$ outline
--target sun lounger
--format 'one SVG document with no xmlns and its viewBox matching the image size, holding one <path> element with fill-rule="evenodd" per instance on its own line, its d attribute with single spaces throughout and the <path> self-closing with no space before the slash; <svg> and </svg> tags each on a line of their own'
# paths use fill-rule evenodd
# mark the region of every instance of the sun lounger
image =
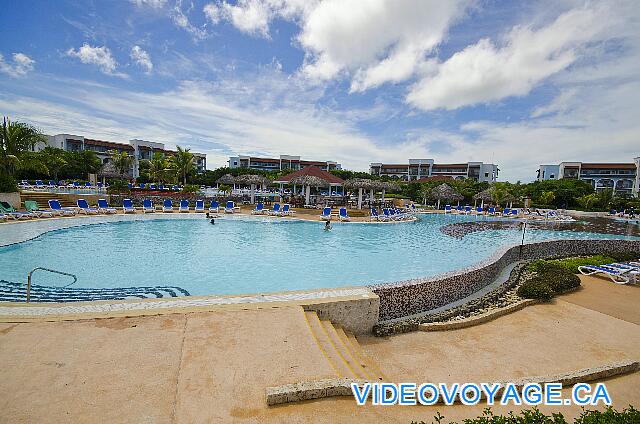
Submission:
<svg viewBox="0 0 640 424">
<path fill-rule="evenodd" d="M 98 209 L 94 208 L 91 208 L 88 203 L 85 199 L 77 199 L 77 204 L 79 211 L 88 215 L 91 214 L 97 214 L 99 213 Z"/>
<path fill-rule="evenodd" d="M 40 209 L 36 201 L 30 200 L 26 200 L 24 203 L 26 211 L 34 215 L 39 218 L 43 218 L 52 217 L 55 215 L 54 211 L 48 210 L 44 210 Z"/>
<path fill-rule="evenodd" d="M 194 212 L 205 212 L 204 204 L 204 200 L 196 200 L 196 202 Z"/>
<path fill-rule="evenodd" d="M 602 265 L 598 266 L 594 265 L 586 265 L 578 267 L 579 272 L 584 275 L 603 274 L 617 284 L 628 284 L 632 279 L 634 280 L 640 273 L 640 269 L 636 268 L 622 268 L 609 265 Z"/>
<path fill-rule="evenodd" d="M 519 211 L 516 209 L 512 209 L 511 211 L 511 215 L 515 217 L 516 216 L 518 215 Z"/>
<path fill-rule="evenodd" d="M 62 216 L 70 216 L 78 214 L 76 208 L 65 207 L 63 208 L 60 204 L 58 200 L 53 199 L 48 201 L 49 207 L 56 214 Z"/>
<path fill-rule="evenodd" d="M 281 211 L 281 215 L 293 215 L 294 213 L 290 208 L 290 204 L 284 204 L 282 209 Z"/>
<path fill-rule="evenodd" d="M 452 211 L 451 205 L 445 205 L 445 210 L 444 208 L 445 213 L 451 213 Z"/>
<path fill-rule="evenodd" d="M 471 213 L 471 207 L 468 205 L 466 205 L 464 209 L 464 214 L 468 214 L 467 215 Z"/>
<path fill-rule="evenodd" d="M 0 213 L 0 221 L 6 221 L 10 218 L 8 217 L 4 214 Z"/>
<path fill-rule="evenodd" d="M 123 199 L 123 211 L 125 214 L 128 213 L 135 213 L 135 209 L 131 200 L 132 199 Z"/>
<path fill-rule="evenodd" d="M 274 203 L 272 210 L 267 213 L 270 215 L 281 215 L 281 205 L 278 203 Z"/>
<path fill-rule="evenodd" d="M 456 212 L 457 213 L 459 214 L 463 212 L 463 207 L 460 205 L 459 205 L 455 208 Z"/>
<path fill-rule="evenodd" d="M 15 210 L 12 205 L 5 201 L 0 201 L 0 213 L 4 214 L 8 217 L 12 219 L 20 219 L 24 220 L 33 218 L 38 216 L 29 212 L 20 212 Z"/>
<path fill-rule="evenodd" d="M 324 207 L 321 216 L 320 214 L 321 219 L 326 220 L 331 220 L 331 208 L 329 207 Z"/>
<path fill-rule="evenodd" d="M 505 208 L 503 211 L 502 215 L 505 216 L 510 216 L 510 210 L 509 208 Z"/>
<path fill-rule="evenodd" d="M 261 202 L 260 202 L 256 204 L 255 208 L 251 213 L 255 215 L 258 214 L 263 214 L 265 213 L 264 204 Z"/>
<path fill-rule="evenodd" d="M 379 221 L 381 220 L 379 215 L 375 207 L 373 207 L 372 209 L 371 207 L 370 220 L 370 221 L 377 220 L 375 221 Z"/>
<path fill-rule="evenodd" d="M 225 213 L 229 213 L 233 214 L 235 211 L 235 205 L 233 201 L 227 201 L 224 211 Z"/>
<path fill-rule="evenodd" d="M 143 213 L 151 213 L 155 212 L 155 208 L 153 205 L 152 201 L 149 199 L 144 199 L 143 202 L 142 209 Z"/>
<path fill-rule="evenodd" d="M 350 218 L 347 213 L 347 209 L 343 207 L 339 209 L 339 220 L 342 221 L 350 221 Z"/>
<path fill-rule="evenodd" d="M 172 212 L 174 211 L 172 201 L 169 199 L 165 199 L 163 203 L 162 211 L 165 212 Z"/>
<path fill-rule="evenodd" d="M 179 208 L 179 212 L 189 212 L 189 201 L 185 199 L 184 199 L 180 201 Z"/>
<path fill-rule="evenodd" d="M 102 213 L 110 214 L 114 214 L 117 212 L 115 208 L 110 207 L 107 202 L 106 199 L 98 199 L 98 210 Z"/>
<path fill-rule="evenodd" d="M 219 204 L 217 201 L 213 200 L 210 202 L 209 212 L 213 212 L 218 213 L 219 211 Z"/>
</svg>

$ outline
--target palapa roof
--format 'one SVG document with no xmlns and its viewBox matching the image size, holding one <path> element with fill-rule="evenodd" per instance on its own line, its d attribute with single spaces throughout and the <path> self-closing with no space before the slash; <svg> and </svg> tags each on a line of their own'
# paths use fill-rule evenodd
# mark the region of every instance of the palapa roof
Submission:
<svg viewBox="0 0 640 424">
<path fill-rule="evenodd" d="M 298 177 L 305 176 L 311 176 L 319 178 L 333 185 L 344 185 L 344 180 L 332 174 L 317 167 L 313 166 L 309 166 L 294 172 L 285 176 L 277 178 L 273 183 L 279 183 L 288 184 L 294 179 Z"/>
</svg>

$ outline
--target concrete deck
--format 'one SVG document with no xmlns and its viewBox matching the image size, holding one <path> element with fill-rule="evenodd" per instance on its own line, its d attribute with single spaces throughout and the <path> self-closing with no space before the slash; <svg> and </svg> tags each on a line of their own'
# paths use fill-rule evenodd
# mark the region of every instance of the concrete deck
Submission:
<svg viewBox="0 0 640 424">
<path fill-rule="evenodd" d="M 0 422 L 110 422 L 190 423 L 221 422 L 318 422 L 322 423 L 430 421 L 437 411 L 454 420 L 481 414 L 484 405 L 442 407 L 357 407 L 352 398 L 328 399 L 268 408 L 264 400 L 266 386 L 333 377 L 337 374 L 317 347 L 299 306 L 246 310 L 222 310 L 142 317 L 80 320 L 60 322 L 0 323 Z M 440 382 L 491 381 L 574 370 L 626 359 L 637 359 L 640 351 L 640 327 L 635 321 L 640 292 L 637 287 L 622 287 L 599 279 L 583 279 L 584 289 L 545 305 L 537 305 L 476 327 L 437 333 L 416 332 L 387 338 L 359 337 L 364 352 L 380 366 L 390 382 Z M 640 373 L 610 379 L 606 383 L 616 408 L 640 404 Z M 561 410 L 567 417 L 580 413 L 580 407 L 540 408 L 546 412 Z M 497 412 L 508 412 L 509 407 L 495 407 Z"/>
</svg>

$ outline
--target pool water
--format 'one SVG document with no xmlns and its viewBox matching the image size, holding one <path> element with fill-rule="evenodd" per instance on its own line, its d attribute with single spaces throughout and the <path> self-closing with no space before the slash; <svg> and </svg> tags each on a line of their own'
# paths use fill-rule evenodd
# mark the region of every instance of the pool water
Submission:
<svg viewBox="0 0 640 424">
<path fill-rule="evenodd" d="M 214 226 L 205 219 L 158 219 L 143 221 L 113 222 L 51 231 L 31 240 L 0 248 L 0 280 L 25 282 L 27 273 L 36 266 L 51 268 L 78 275 L 78 282 L 73 286 L 103 288 L 165 285 L 182 287 L 194 295 L 250 293 L 352 286 L 432 276 L 476 264 L 493 255 L 499 248 L 520 243 L 522 232 L 516 229 L 486 230 L 465 235 L 461 240 L 440 232 L 440 226 L 456 222 L 479 219 L 471 216 L 432 215 L 422 216 L 418 222 L 391 225 L 335 224 L 332 231 L 323 231 L 323 223 L 264 218 L 228 217 L 217 219 Z M 629 239 L 638 237 L 547 229 L 531 229 L 526 232 L 526 242 L 560 239 L 613 238 Z M 58 286 L 69 282 L 67 278 L 43 274 L 34 276 L 34 284 Z"/>
</svg>

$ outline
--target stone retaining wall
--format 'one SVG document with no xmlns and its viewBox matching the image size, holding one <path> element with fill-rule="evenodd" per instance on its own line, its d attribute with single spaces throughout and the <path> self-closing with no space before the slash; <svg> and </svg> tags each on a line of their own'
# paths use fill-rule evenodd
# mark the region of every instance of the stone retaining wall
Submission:
<svg viewBox="0 0 640 424">
<path fill-rule="evenodd" d="M 368 286 L 380 299 L 379 322 L 387 321 L 425 312 L 451 303 L 469 296 L 490 284 L 506 266 L 519 260 L 544 259 L 612 253 L 637 253 L 640 257 L 640 240 L 595 240 L 561 240 L 528 244 L 507 248 L 497 252 L 492 258 L 476 266 L 431 278 L 417 279 Z"/>
</svg>

